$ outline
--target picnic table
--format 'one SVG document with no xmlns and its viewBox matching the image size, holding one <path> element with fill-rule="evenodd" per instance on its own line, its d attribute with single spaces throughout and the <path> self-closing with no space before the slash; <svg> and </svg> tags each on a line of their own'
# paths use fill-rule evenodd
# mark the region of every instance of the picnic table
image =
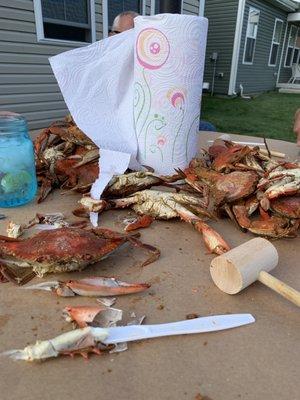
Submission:
<svg viewBox="0 0 300 400">
<path fill-rule="evenodd" d="M 152 287 L 143 293 L 119 297 L 115 306 L 123 310 L 127 316 L 134 312 L 137 316 L 146 315 L 146 323 L 163 323 L 185 319 L 188 314 L 195 313 L 201 316 L 229 313 L 253 313 L 257 323 L 235 329 L 212 333 L 162 338 L 130 343 L 128 351 L 122 353 L 99 356 L 92 355 L 88 361 L 78 356 L 73 359 L 62 357 L 41 363 L 16 362 L 4 357 L 0 357 L 0 399 L 5 400 L 62 399 L 66 400 L 127 399 L 135 400 L 200 399 L 202 395 L 211 400 L 253 400 L 266 399 L 294 400 L 299 399 L 300 385 L 299 379 L 300 361 L 300 322 L 299 309 L 258 282 L 237 295 L 230 296 L 223 293 L 212 283 L 209 272 L 209 265 L 214 255 L 208 254 L 201 237 L 190 225 L 179 221 L 155 221 L 150 227 L 141 231 L 141 240 L 161 248 L 160 260 L 144 268 L 139 268 L 139 262 L 144 255 L 140 250 L 127 248 L 79 273 L 46 276 L 45 280 L 69 279 L 95 275 L 114 276 L 129 282 L 150 282 Z M 71 298 L 60 298 L 45 292 L 25 291 L 8 283 L 0 286 L 0 351 L 17 348 L 22 348 L 39 340 L 51 338 L 71 329 L 71 325 L 62 319 L 61 312 L 66 305 L 96 305 L 96 299 L 79 297 Z M 18 208 L 0 210 L 17 223 L 27 222 L 38 212 L 63 212 L 68 218 L 73 218 L 71 212 L 80 196 L 75 194 L 62 195 L 56 190 L 40 206 L 34 203 Z M 294 239 L 281 239 L 274 242 L 279 254 L 279 264 L 272 274 L 300 290 L 299 253 L 300 240 Z M 252 238 L 253 234 L 240 232 L 228 219 L 209 223 L 220 232 L 232 247 L 236 246 Z M 123 230 L 122 220 L 129 214 L 128 210 L 105 212 L 100 218 L 100 225 L 117 230 Z M 269 139 L 270 148 L 286 153 L 292 160 L 298 157 L 298 148 L 293 144 Z M 204 131 L 201 135 L 201 146 L 207 147 L 207 140 L 220 135 Z M 231 135 L 234 140 L 262 142 L 259 138 Z M 5 234 L 6 221 L 1 221 L 0 233 Z"/>
</svg>

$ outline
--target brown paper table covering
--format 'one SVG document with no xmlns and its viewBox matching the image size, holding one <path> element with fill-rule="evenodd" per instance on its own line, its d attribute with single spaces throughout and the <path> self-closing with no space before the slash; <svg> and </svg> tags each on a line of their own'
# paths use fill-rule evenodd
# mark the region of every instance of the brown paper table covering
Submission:
<svg viewBox="0 0 300 400">
<path fill-rule="evenodd" d="M 116 276 L 126 281 L 146 281 L 153 284 L 148 292 L 118 298 L 115 307 L 123 309 L 127 314 L 146 315 L 146 323 L 163 323 L 184 319 L 188 313 L 196 313 L 203 316 L 216 314 L 250 312 L 256 317 L 256 324 L 221 332 L 156 339 L 130 344 L 127 352 L 101 356 L 91 356 L 89 362 L 77 356 L 74 360 L 66 357 L 33 364 L 1 358 L 0 391 L 0 400 L 69 399 L 97 400 L 102 399 L 146 399 L 200 399 L 199 395 L 205 395 L 214 400 L 280 400 L 298 400 L 300 391 L 300 318 L 299 309 L 257 282 L 237 296 L 229 296 L 219 291 L 212 283 L 209 273 L 209 263 L 213 256 L 207 253 L 200 235 L 189 225 L 179 221 L 153 222 L 148 229 L 142 230 L 142 240 L 157 246 L 161 249 L 161 259 L 142 269 L 137 264 L 144 255 L 138 250 L 123 249 L 116 254 L 80 273 L 47 276 L 46 280 L 74 278 L 90 275 Z M 23 347 L 40 339 L 50 338 L 70 329 L 71 325 L 62 319 L 61 310 L 67 305 L 96 305 L 96 299 L 80 298 L 59 298 L 45 292 L 24 291 L 10 284 L 2 284 L 0 288 L 0 351 Z M 61 195 L 55 191 L 40 205 L 33 203 L 16 209 L 0 209 L 3 213 L 16 222 L 26 222 L 38 212 L 63 212 L 70 217 L 79 195 Z M 278 267 L 273 271 L 274 275 L 300 290 L 299 239 L 292 239 L 283 239 L 273 242 L 278 250 L 280 259 Z M 229 220 L 211 223 L 233 247 L 254 237 L 237 230 Z M 122 230 L 122 219 L 128 215 L 128 210 L 104 213 L 100 218 L 101 226 Z M 292 160 L 298 157 L 297 145 L 280 141 L 269 140 L 271 149 L 286 153 Z M 201 132 L 201 146 L 207 147 L 207 140 L 220 135 Z M 256 138 L 241 136 L 232 136 L 237 140 L 262 141 Z M 7 221 L 0 221 L 0 231 L 4 235 Z"/>
</svg>

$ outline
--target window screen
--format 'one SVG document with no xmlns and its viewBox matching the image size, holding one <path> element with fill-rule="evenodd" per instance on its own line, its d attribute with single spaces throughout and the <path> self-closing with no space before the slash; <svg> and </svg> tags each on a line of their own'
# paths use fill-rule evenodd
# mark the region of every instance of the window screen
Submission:
<svg viewBox="0 0 300 400">
<path fill-rule="evenodd" d="M 277 62 L 281 37 L 282 33 L 283 21 L 276 18 L 275 22 L 272 40 L 270 53 L 269 60 L 269 66 L 275 66 Z"/>
<path fill-rule="evenodd" d="M 297 51 L 298 33 L 298 29 L 296 26 L 292 25 L 291 27 L 289 36 L 287 49 L 285 63 L 285 67 L 291 67 L 291 66 L 294 61 L 294 53 L 296 49 Z"/>
<path fill-rule="evenodd" d="M 258 26 L 260 11 L 253 8 L 249 8 L 249 14 L 247 27 L 245 44 L 244 53 L 244 58 L 243 62 L 246 63 L 253 63 L 255 47 L 258 28 Z"/>
<path fill-rule="evenodd" d="M 136 0 L 109 0 L 108 3 L 108 21 L 109 29 L 111 29 L 113 22 L 115 17 L 122 12 L 127 11 L 134 11 L 140 14 L 142 13 L 142 1 Z"/>
<path fill-rule="evenodd" d="M 44 31 L 45 38 L 86 42 L 91 42 L 90 16 L 89 0 L 41 0 Z"/>
</svg>

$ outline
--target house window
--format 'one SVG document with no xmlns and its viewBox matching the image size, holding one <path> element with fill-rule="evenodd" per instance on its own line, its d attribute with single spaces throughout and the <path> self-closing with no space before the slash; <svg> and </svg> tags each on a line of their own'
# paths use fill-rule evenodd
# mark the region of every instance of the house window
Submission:
<svg viewBox="0 0 300 400">
<path fill-rule="evenodd" d="M 115 17 L 122 12 L 127 11 L 134 11 L 140 14 L 144 13 L 143 12 L 143 2 L 140 0 L 109 0 L 108 3 L 108 29 L 110 30 L 112 26 Z"/>
<path fill-rule="evenodd" d="M 34 0 L 38 39 L 41 40 L 48 40 L 80 42 L 90 42 L 94 41 L 94 36 L 92 30 L 91 5 L 93 3 L 89 0 Z"/>
<path fill-rule="evenodd" d="M 243 63 L 246 64 L 252 64 L 254 59 L 255 46 L 256 42 L 258 26 L 260 11 L 256 9 L 252 8 L 249 9 L 249 14 L 247 28 L 245 44 L 244 51 Z"/>
<path fill-rule="evenodd" d="M 294 58 L 295 52 L 299 54 L 299 49 L 297 46 L 297 42 L 299 41 L 298 36 L 298 29 L 296 26 L 292 25 L 290 31 L 287 48 L 285 63 L 285 67 L 291 67 L 292 63 L 294 62 Z"/>
<path fill-rule="evenodd" d="M 279 19 L 276 19 L 275 22 L 273 33 L 271 48 L 269 57 L 269 61 L 268 65 L 271 66 L 276 66 L 279 50 L 280 43 L 282 32 L 283 25 L 283 21 Z"/>
<path fill-rule="evenodd" d="M 300 30 L 298 27 L 298 30 L 295 44 L 294 49 L 293 55 L 292 64 L 296 63 L 297 64 L 299 63 L 300 49 Z"/>
</svg>

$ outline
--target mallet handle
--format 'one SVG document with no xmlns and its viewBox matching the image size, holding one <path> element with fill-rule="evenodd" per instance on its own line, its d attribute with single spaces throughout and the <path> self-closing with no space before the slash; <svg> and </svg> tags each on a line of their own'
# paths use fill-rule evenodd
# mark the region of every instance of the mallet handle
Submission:
<svg viewBox="0 0 300 400">
<path fill-rule="evenodd" d="M 259 274 L 258 279 L 259 281 L 279 294 L 299 307 L 300 307 L 300 292 L 294 289 L 278 279 L 268 273 L 269 272 L 262 271 Z"/>
</svg>

